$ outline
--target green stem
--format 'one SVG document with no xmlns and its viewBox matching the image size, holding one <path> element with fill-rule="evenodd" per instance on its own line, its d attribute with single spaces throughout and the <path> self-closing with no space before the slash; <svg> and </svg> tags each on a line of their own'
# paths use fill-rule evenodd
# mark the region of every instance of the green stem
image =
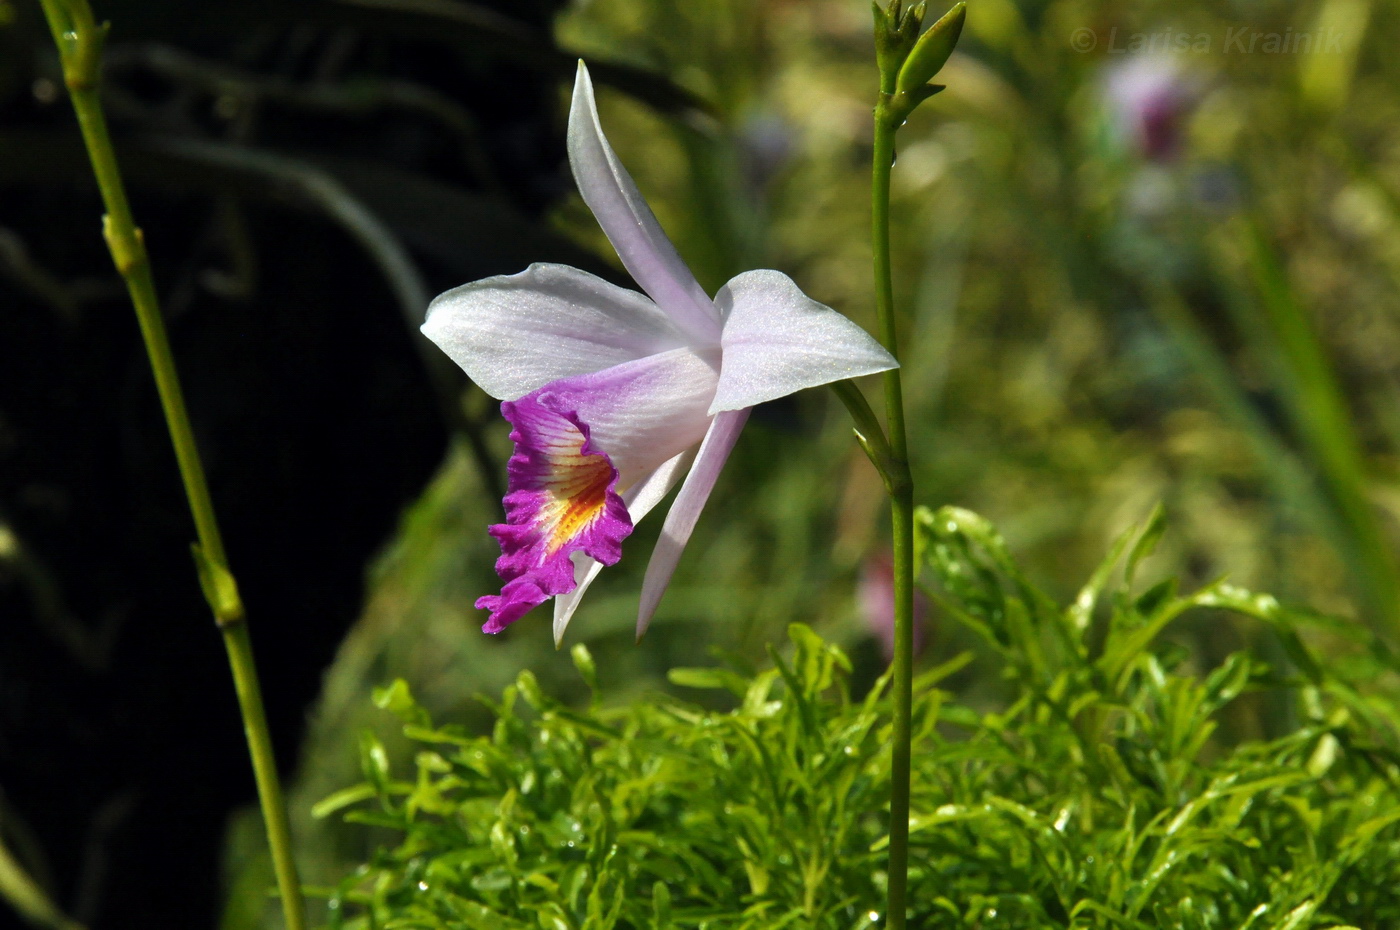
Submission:
<svg viewBox="0 0 1400 930">
<path fill-rule="evenodd" d="M 104 204 L 103 233 L 117 269 L 125 281 L 141 330 L 199 540 L 195 553 L 201 581 L 227 651 L 244 725 L 288 930 L 302 930 L 306 926 L 304 905 L 290 843 L 290 830 L 277 773 L 243 607 L 227 563 L 223 543 L 187 413 L 157 297 L 144 241 L 127 201 L 98 93 L 101 51 L 107 28 L 96 24 L 86 0 L 40 0 L 62 60 L 64 76 Z"/>
<path fill-rule="evenodd" d="M 886 417 L 889 428 L 889 461 L 886 483 L 891 503 L 895 613 L 893 672 L 893 697 L 894 707 L 891 782 L 887 926 L 892 930 L 905 928 L 908 867 L 908 834 L 911 756 L 914 549 L 913 486 L 909 465 L 900 369 L 883 372 Z M 872 235 L 876 304 L 880 341 L 893 356 L 899 357 L 894 309 L 889 234 L 890 177 L 894 158 L 894 138 L 900 121 L 890 113 L 889 104 L 895 83 L 895 74 L 888 70 L 882 75 L 880 100 L 876 108 L 872 184 Z"/>
<path fill-rule="evenodd" d="M 305 909 L 297 868 L 293 857 L 290 828 L 263 706 L 262 697 L 247 624 L 241 621 L 221 626 L 242 716 L 275 874 L 281 898 L 286 930 L 304 930 L 306 923 Z"/>
</svg>

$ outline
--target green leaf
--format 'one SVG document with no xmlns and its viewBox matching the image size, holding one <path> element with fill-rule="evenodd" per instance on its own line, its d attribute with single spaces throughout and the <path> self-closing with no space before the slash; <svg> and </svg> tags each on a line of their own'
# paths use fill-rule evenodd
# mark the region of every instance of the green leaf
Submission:
<svg viewBox="0 0 1400 930">
<path fill-rule="evenodd" d="M 745 694 L 750 683 L 729 669 L 715 668 L 675 668 L 668 670 L 667 677 L 670 682 L 678 686 L 702 690 L 727 690 L 740 697 Z"/>
<path fill-rule="evenodd" d="M 397 679 L 387 687 L 373 689 L 372 700 L 377 708 L 391 712 L 406 725 L 427 729 L 431 726 L 431 721 L 427 712 L 416 701 L 407 682 L 402 679 Z"/>
<path fill-rule="evenodd" d="M 360 756 L 362 773 L 378 795 L 383 796 L 387 794 L 390 778 L 390 765 L 387 752 L 382 744 L 373 733 L 365 731 L 360 734 Z"/>
<path fill-rule="evenodd" d="M 652 887 L 653 920 L 652 927 L 656 930 L 666 930 L 672 926 L 671 905 L 671 895 L 666 883 L 657 880 Z"/>
<path fill-rule="evenodd" d="M 1089 580 L 1080 590 L 1072 605 L 1068 609 L 1066 613 L 1072 628 L 1082 633 L 1088 630 L 1091 624 L 1094 610 L 1098 601 L 1122 555 L 1138 529 L 1134 527 L 1120 534 L 1113 543 L 1108 554 L 1096 567 Z"/>
<path fill-rule="evenodd" d="M 1124 569 L 1124 586 L 1130 593 L 1134 584 L 1136 573 L 1140 563 L 1154 552 L 1167 527 L 1164 508 L 1159 501 L 1153 508 L 1130 551 Z"/>
<path fill-rule="evenodd" d="M 554 702 L 544 694 L 535 675 L 530 670 L 526 669 L 520 672 L 517 678 L 516 685 L 520 695 L 530 707 L 538 711 L 542 711 L 550 708 Z"/>
<path fill-rule="evenodd" d="M 335 792 L 312 806 L 311 813 L 313 818 L 322 819 L 334 813 L 376 796 L 376 787 L 367 784 L 348 787 Z"/>
<path fill-rule="evenodd" d="M 591 653 L 584 643 L 578 643 L 571 648 L 570 654 L 574 665 L 590 691 L 596 693 L 598 689 L 596 665 Z"/>
</svg>

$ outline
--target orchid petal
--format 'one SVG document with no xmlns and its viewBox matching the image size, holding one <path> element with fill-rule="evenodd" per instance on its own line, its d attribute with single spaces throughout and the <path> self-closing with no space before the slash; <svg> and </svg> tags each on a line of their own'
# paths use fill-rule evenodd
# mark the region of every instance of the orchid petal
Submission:
<svg viewBox="0 0 1400 930">
<path fill-rule="evenodd" d="M 623 494 L 671 459 L 702 440 L 711 424 L 707 408 L 718 380 L 719 350 L 674 349 L 599 371 L 556 381 L 539 390 L 540 401 L 564 413 L 573 414 L 588 427 L 593 445 L 608 456 L 619 472 L 618 491 Z"/>
<path fill-rule="evenodd" d="M 788 276 L 774 270 L 756 270 L 737 275 L 721 289 L 715 301 L 723 319 L 722 340 L 723 364 L 716 395 L 708 411 L 712 413 L 742 409 L 807 388 L 896 368 L 899 363 L 862 328 L 838 312 L 807 297 Z"/>
<path fill-rule="evenodd" d="M 590 76 L 580 60 L 571 106 L 567 139 L 570 162 L 579 190 L 632 277 L 697 345 L 714 345 L 720 331 L 714 306 L 673 246 L 605 137 L 600 124 Z"/>
<path fill-rule="evenodd" d="M 644 634 L 666 589 L 708 497 L 749 416 L 750 410 L 746 409 L 722 412 L 716 416 L 700 447 L 696 460 L 669 511 L 645 575 L 640 600 L 637 630 L 638 640 Z"/>
<path fill-rule="evenodd" d="M 422 331 L 451 357 L 485 392 L 498 399 L 514 400 L 550 382 L 603 369 L 684 345 L 685 339 L 667 316 L 647 297 L 566 265 L 534 264 L 522 273 L 488 278 L 453 289 L 432 300 Z"/>
<path fill-rule="evenodd" d="M 580 552 L 576 552 L 571 555 L 577 585 L 573 591 L 554 597 L 553 633 L 556 649 L 561 646 L 564 634 L 585 593 L 605 566 L 601 563 Z"/>
<path fill-rule="evenodd" d="M 690 449 L 673 458 L 635 484 L 621 495 L 634 526 L 638 523 L 664 498 L 690 467 L 695 457 L 695 449 Z M 555 596 L 553 630 L 556 647 L 561 643 L 565 631 L 581 600 L 584 593 L 605 566 L 582 551 L 576 551 L 571 554 L 577 585 L 575 590 Z"/>
</svg>

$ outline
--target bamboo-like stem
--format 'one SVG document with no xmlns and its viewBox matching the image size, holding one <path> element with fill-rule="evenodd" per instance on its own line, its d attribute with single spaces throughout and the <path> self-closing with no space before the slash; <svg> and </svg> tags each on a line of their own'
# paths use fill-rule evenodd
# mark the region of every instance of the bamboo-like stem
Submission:
<svg viewBox="0 0 1400 930">
<path fill-rule="evenodd" d="M 895 622 L 893 660 L 893 703 L 887 927 L 891 930 L 904 930 L 906 923 L 906 900 L 908 873 L 908 841 L 911 763 L 912 666 L 913 655 L 914 507 L 913 482 L 909 467 L 905 418 L 900 371 L 896 368 L 883 373 L 885 410 L 889 431 L 889 453 L 886 483 L 891 503 Z M 880 342 L 897 360 L 898 342 L 894 310 L 889 231 L 890 177 L 894 159 L 894 140 L 900 119 L 888 107 L 895 89 L 895 72 L 886 69 L 882 74 L 880 100 L 876 107 L 872 183 L 872 240 L 876 305 Z"/>
<path fill-rule="evenodd" d="M 101 52 L 107 26 L 96 24 L 87 0 L 40 0 L 61 57 L 65 79 L 104 204 L 103 233 L 117 269 L 125 281 L 139 323 L 198 537 L 195 555 L 202 586 L 224 640 L 243 721 L 281 899 L 287 930 L 305 930 L 305 910 L 290 841 L 290 830 L 273 753 L 244 611 L 227 559 L 160 311 L 143 236 L 135 223 L 122 182 L 98 94 Z"/>
</svg>

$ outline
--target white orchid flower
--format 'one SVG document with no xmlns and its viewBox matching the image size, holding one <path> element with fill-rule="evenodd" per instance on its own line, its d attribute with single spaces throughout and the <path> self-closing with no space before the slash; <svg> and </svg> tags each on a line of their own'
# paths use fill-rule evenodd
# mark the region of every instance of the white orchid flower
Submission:
<svg viewBox="0 0 1400 930">
<path fill-rule="evenodd" d="M 422 330 L 501 405 L 516 449 L 508 464 L 507 522 L 490 528 L 503 550 L 496 567 L 505 584 L 499 594 L 480 597 L 475 606 L 491 611 L 483 631 L 498 632 L 550 597 L 555 597 L 554 634 L 558 643 L 584 592 L 603 566 L 619 561 L 622 541 L 684 476 L 651 558 L 641 592 L 637 633 L 645 632 L 700 514 L 753 406 L 807 388 L 895 368 L 898 363 L 866 332 L 837 312 L 806 297 L 788 277 L 772 269 L 740 273 L 709 299 L 676 251 L 602 133 L 588 70 L 580 61 L 569 118 L 568 153 L 579 191 L 645 296 L 568 266 L 536 263 L 517 275 L 487 278 L 449 291 L 433 300 Z"/>
</svg>

